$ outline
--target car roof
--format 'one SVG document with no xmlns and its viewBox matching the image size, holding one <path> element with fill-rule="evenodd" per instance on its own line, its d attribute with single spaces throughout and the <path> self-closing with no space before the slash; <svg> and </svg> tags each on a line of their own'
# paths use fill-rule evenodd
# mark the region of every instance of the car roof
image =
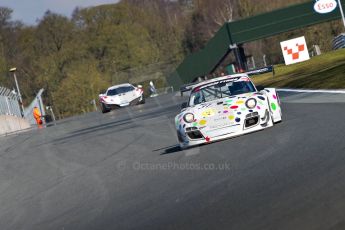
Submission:
<svg viewBox="0 0 345 230">
<path fill-rule="evenodd" d="M 237 74 L 230 75 L 214 78 L 209 80 L 203 81 L 192 86 L 191 90 L 193 91 L 195 88 L 209 84 L 215 82 L 227 79 L 242 77 L 246 77 L 250 78 L 249 77 L 247 74 L 243 73 L 241 73 Z"/>
<path fill-rule="evenodd" d="M 108 90 L 116 89 L 121 87 L 130 86 L 134 86 L 132 84 L 128 83 L 122 83 L 124 84 L 115 85 L 108 88 Z"/>
</svg>

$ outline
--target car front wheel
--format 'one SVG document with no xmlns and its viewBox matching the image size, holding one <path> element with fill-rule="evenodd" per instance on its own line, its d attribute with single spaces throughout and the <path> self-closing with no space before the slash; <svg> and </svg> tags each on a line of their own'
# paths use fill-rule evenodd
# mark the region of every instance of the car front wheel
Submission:
<svg viewBox="0 0 345 230">
<path fill-rule="evenodd" d="M 102 103 L 101 104 L 101 109 L 102 113 L 105 113 L 110 112 L 110 109 L 107 109 L 105 105 Z"/>
</svg>

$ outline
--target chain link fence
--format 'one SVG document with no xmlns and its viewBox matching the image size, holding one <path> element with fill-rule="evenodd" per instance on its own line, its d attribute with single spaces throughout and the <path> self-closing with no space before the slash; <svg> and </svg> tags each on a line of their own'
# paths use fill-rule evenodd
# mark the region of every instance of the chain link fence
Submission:
<svg viewBox="0 0 345 230">
<path fill-rule="evenodd" d="M 17 117 L 22 117 L 18 96 L 14 90 L 11 90 L 0 86 L 0 115 L 9 115 Z M 45 108 L 42 99 L 42 95 L 45 89 L 41 89 L 36 96 L 29 106 L 25 108 L 24 113 L 24 118 L 31 124 L 36 124 L 36 122 L 33 116 L 33 109 L 34 107 L 38 107 L 43 117 L 46 115 Z"/>
<path fill-rule="evenodd" d="M 14 90 L 11 90 L 0 86 L 0 115 L 10 115 L 18 117 L 22 117 L 22 116 L 19 103 L 18 100 L 18 96 L 15 92 Z"/>
</svg>

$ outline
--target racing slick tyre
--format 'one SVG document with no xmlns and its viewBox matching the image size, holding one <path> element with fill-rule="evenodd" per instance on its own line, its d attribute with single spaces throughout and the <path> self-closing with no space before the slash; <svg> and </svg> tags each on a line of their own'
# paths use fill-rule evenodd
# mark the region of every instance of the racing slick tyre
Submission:
<svg viewBox="0 0 345 230">
<path fill-rule="evenodd" d="M 281 120 L 277 121 L 274 120 L 273 115 L 273 111 L 271 110 L 270 101 L 269 99 L 268 102 L 268 106 L 270 114 L 270 120 L 272 121 L 273 125 L 278 123 L 282 122 L 282 119 Z M 281 119 L 282 117 L 282 113 L 280 108 L 280 113 Z"/>
<path fill-rule="evenodd" d="M 274 126 L 275 123 L 273 117 L 273 113 L 270 106 L 270 102 L 271 101 L 267 100 L 268 101 L 269 115 L 269 127 L 270 125 Z"/>
<path fill-rule="evenodd" d="M 101 103 L 101 109 L 102 113 L 105 113 L 110 112 L 110 109 L 107 109 L 103 103 Z"/>
<path fill-rule="evenodd" d="M 273 127 L 275 123 L 274 124 L 273 115 L 270 111 L 269 113 L 269 126 L 272 126 Z"/>
</svg>

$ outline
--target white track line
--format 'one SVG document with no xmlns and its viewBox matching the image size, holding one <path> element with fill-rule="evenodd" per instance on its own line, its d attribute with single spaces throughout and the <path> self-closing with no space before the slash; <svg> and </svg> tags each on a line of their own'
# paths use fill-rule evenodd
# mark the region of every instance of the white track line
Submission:
<svg viewBox="0 0 345 230">
<path fill-rule="evenodd" d="M 322 93 L 339 94 L 345 94 L 345 90 L 330 90 L 322 89 L 318 90 L 306 89 L 277 89 L 278 92 L 292 92 L 309 93 Z"/>
</svg>

